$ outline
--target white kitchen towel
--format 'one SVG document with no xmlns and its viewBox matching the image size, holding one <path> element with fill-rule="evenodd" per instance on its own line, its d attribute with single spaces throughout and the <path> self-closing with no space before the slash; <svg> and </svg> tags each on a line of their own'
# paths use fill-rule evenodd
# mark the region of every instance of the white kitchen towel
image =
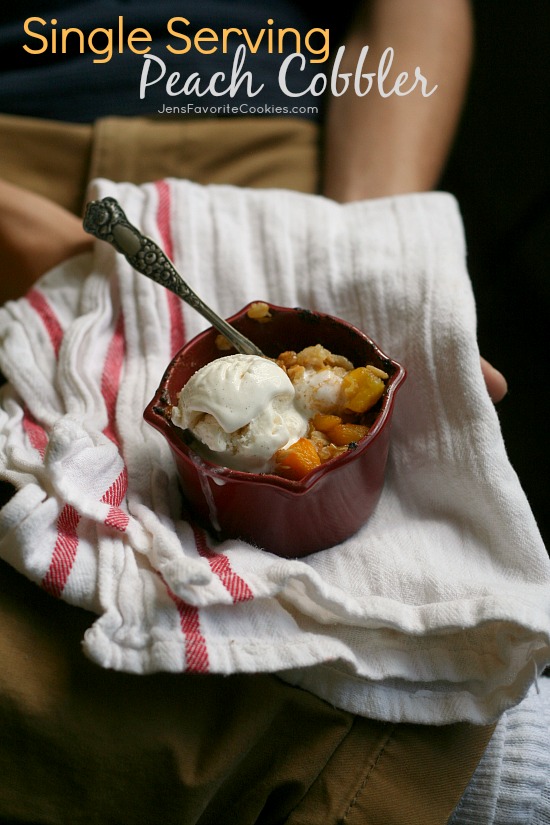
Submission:
<svg viewBox="0 0 550 825">
<path fill-rule="evenodd" d="M 480 369 L 474 301 L 466 269 L 463 231 L 456 200 L 442 192 L 339 205 L 319 196 L 195 184 L 171 179 L 140 186 L 96 180 L 89 197 L 116 196 L 132 222 L 160 243 L 195 290 L 225 317 L 254 299 L 327 311 L 355 323 L 409 371 L 397 398 L 386 483 L 374 515 L 358 534 L 336 547 L 300 560 L 284 560 L 236 540 L 219 543 L 182 515 L 175 468 L 164 438 L 141 419 L 172 355 L 182 343 L 207 325 L 201 316 L 130 267 L 109 245 L 97 241 L 93 253 L 67 262 L 46 275 L 27 296 L 0 309 L 0 367 L 9 381 L 0 396 L 0 473 L 19 490 L 0 513 L 0 556 L 54 595 L 99 615 L 84 637 L 84 651 L 101 666 L 134 672 L 273 672 L 352 712 L 380 719 L 440 724 L 463 720 L 486 723 L 520 701 L 550 657 L 550 563 L 523 491 L 507 458 L 496 413 L 486 391 Z"/>
</svg>

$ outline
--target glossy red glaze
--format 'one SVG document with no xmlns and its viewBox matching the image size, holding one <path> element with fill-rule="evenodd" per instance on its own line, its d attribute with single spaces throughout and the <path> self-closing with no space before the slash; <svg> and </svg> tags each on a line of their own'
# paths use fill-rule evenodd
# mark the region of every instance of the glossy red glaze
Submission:
<svg viewBox="0 0 550 825">
<path fill-rule="evenodd" d="M 240 538 L 258 547 L 287 558 L 301 557 L 338 544 L 355 533 L 367 520 L 374 509 L 382 489 L 389 444 L 391 418 L 396 392 L 406 377 L 404 368 L 384 354 L 368 336 L 346 322 L 325 314 L 300 309 L 279 307 L 269 304 L 272 318 L 264 324 L 247 317 L 249 305 L 228 320 L 255 343 L 268 356 L 275 357 L 285 350 L 297 350 L 320 343 L 333 352 L 347 357 L 357 366 L 370 363 L 388 372 L 390 377 L 376 417 L 368 434 L 344 454 L 318 467 L 300 481 L 287 480 L 271 474 L 256 474 L 232 470 L 212 464 L 198 456 L 186 442 L 186 434 L 170 421 L 171 408 L 177 404 L 177 394 L 195 371 L 210 361 L 231 353 L 217 349 L 215 342 L 217 332 L 211 328 L 200 334 L 184 346 L 169 365 L 154 397 L 144 412 L 144 418 L 167 438 L 177 464 L 183 493 L 192 514 L 219 538 Z"/>
</svg>

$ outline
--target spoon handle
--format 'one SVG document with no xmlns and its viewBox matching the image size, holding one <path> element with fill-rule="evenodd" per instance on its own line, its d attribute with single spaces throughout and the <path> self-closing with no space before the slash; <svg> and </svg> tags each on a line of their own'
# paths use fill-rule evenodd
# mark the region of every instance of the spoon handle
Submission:
<svg viewBox="0 0 550 825">
<path fill-rule="evenodd" d="M 201 314 L 221 333 L 230 341 L 238 352 L 263 356 L 260 349 L 203 302 L 179 274 L 170 260 L 158 245 L 150 238 L 144 235 L 130 223 L 118 201 L 110 196 L 98 201 L 91 201 L 87 205 L 83 222 L 84 230 L 99 239 L 109 243 L 124 256 L 134 269 L 173 292 Z"/>
</svg>

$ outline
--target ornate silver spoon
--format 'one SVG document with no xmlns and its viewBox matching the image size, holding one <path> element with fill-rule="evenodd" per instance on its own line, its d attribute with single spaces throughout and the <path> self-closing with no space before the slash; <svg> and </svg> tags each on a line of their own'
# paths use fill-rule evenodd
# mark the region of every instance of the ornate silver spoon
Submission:
<svg viewBox="0 0 550 825">
<path fill-rule="evenodd" d="M 91 201 L 87 205 L 83 222 L 84 230 L 99 239 L 109 243 L 124 256 L 134 269 L 173 292 L 201 314 L 222 334 L 230 341 L 238 352 L 246 354 L 264 355 L 259 348 L 204 303 L 179 274 L 170 260 L 158 245 L 150 238 L 144 235 L 130 223 L 118 201 L 110 196 L 98 201 Z"/>
</svg>

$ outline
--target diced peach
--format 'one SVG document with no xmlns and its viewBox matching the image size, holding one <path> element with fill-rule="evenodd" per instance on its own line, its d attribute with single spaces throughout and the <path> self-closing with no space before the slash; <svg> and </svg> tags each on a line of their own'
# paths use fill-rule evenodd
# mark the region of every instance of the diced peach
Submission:
<svg viewBox="0 0 550 825">
<path fill-rule="evenodd" d="M 312 417 L 312 424 L 315 429 L 323 433 L 325 433 L 333 427 L 342 423 L 342 418 L 336 415 L 317 413 Z"/>
<path fill-rule="evenodd" d="M 384 382 L 381 378 L 366 367 L 358 367 L 345 375 L 342 381 L 342 389 L 344 396 L 346 408 L 356 413 L 363 413 L 372 407 L 381 397 L 385 388 Z"/>
<path fill-rule="evenodd" d="M 369 429 L 366 425 L 346 423 L 340 423 L 329 429 L 326 434 L 332 443 L 337 446 L 344 446 L 358 441 L 368 433 Z"/>
<path fill-rule="evenodd" d="M 315 468 L 320 465 L 321 461 L 314 445 L 310 439 L 303 437 L 287 448 L 278 450 L 275 455 L 275 460 L 277 465 L 276 472 L 285 478 L 293 480 L 298 480 L 302 478 Z"/>
</svg>

